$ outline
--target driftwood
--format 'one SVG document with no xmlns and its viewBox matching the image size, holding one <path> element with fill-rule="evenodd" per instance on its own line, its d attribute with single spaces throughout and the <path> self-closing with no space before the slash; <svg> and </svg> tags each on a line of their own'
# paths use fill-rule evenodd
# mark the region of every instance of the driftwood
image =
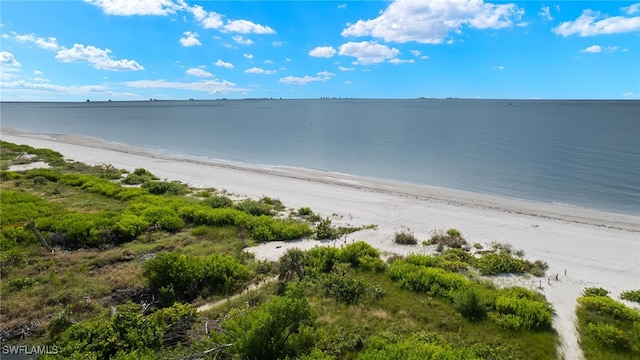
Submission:
<svg viewBox="0 0 640 360">
<path fill-rule="evenodd" d="M 51 253 L 54 253 L 54 249 L 50 246 L 37 229 L 35 222 L 31 221 L 25 225 L 25 229 L 33 231 L 35 235 L 41 243 L 44 248 Z"/>
</svg>

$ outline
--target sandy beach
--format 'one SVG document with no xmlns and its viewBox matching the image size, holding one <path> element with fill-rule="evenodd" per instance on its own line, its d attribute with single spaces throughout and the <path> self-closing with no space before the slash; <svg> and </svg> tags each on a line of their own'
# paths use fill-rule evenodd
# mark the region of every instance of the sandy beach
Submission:
<svg viewBox="0 0 640 360">
<path fill-rule="evenodd" d="M 142 166 L 163 179 L 178 180 L 196 187 L 209 187 L 255 198 L 263 196 L 278 198 L 287 206 L 293 208 L 307 206 L 320 215 L 331 217 L 335 224 L 377 225 L 377 229 L 357 232 L 337 241 L 336 246 L 346 241 L 365 240 L 387 255 L 429 251 L 421 245 L 409 246 L 396 245 L 392 241 L 394 232 L 409 228 L 419 240 L 425 240 L 437 229 L 457 228 L 469 242 L 487 245 L 492 242 L 511 244 L 514 249 L 522 249 L 529 260 L 543 260 L 549 264 L 548 274 L 553 280 L 533 278 L 524 281 L 532 287 L 542 286 L 540 290 L 553 304 L 557 314 L 553 324 L 562 339 L 561 349 L 566 359 L 582 359 L 573 323 L 576 299 L 585 287 L 598 286 L 610 290 L 612 297 L 617 297 L 622 290 L 640 289 L 640 216 L 609 213 L 575 207 L 502 198 L 448 189 L 422 186 L 316 171 L 292 168 L 251 166 L 203 159 L 187 159 L 155 154 L 145 149 L 72 135 L 28 133 L 2 127 L 1 140 L 43 148 L 50 148 L 63 154 L 66 158 L 91 164 L 109 164 L 129 171 Z M 261 259 L 276 259 L 289 247 L 308 248 L 318 245 L 318 241 L 304 240 L 291 243 L 274 242 L 248 249 Z"/>
</svg>

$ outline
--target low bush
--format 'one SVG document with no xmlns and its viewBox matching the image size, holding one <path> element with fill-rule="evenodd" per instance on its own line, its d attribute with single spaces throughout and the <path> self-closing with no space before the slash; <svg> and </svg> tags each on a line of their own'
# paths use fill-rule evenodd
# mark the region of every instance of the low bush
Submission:
<svg viewBox="0 0 640 360">
<path fill-rule="evenodd" d="M 640 290 L 632 290 L 630 291 L 625 291 L 620 294 L 620 298 L 624 300 L 640 303 Z"/>
<path fill-rule="evenodd" d="M 164 181 L 151 181 L 145 182 L 142 186 L 142 188 L 147 189 L 149 193 L 157 195 L 183 195 L 189 193 L 188 187 L 178 181 L 170 181 L 172 182 Z"/>
<path fill-rule="evenodd" d="M 609 348 L 616 350 L 631 350 L 631 341 L 625 332 L 612 325 L 601 323 L 588 323 L 587 329 L 590 335 L 600 343 Z"/>
<path fill-rule="evenodd" d="M 398 244 L 407 245 L 413 245 L 417 244 L 418 241 L 414 234 L 408 231 L 402 231 L 400 232 L 396 232 L 394 236 L 394 242 Z"/>
<path fill-rule="evenodd" d="M 640 311 L 628 307 L 622 303 L 614 300 L 607 296 L 586 296 L 578 299 L 578 303 L 586 309 L 587 311 L 599 313 L 603 315 L 609 316 L 615 319 L 625 321 L 640 321 Z"/>
<path fill-rule="evenodd" d="M 217 195 L 206 198 L 200 202 L 200 203 L 215 209 L 218 208 L 229 208 L 233 206 L 233 201 L 229 198 L 225 196 Z"/>
<path fill-rule="evenodd" d="M 453 296 L 453 306 L 459 311 L 463 317 L 473 321 L 479 321 L 484 319 L 487 314 L 487 308 L 484 300 L 479 293 L 472 286 L 464 290 L 457 293 Z"/>
<path fill-rule="evenodd" d="M 451 228 L 445 232 L 439 231 L 435 231 L 432 236 L 427 242 L 427 244 L 432 245 L 446 246 L 452 248 L 460 248 L 467 244 L 466 240 L 462 236 L 460 232 L 456 229 Z"/>
<path fill-rule="evenodd" d="M 332 222 L 329 218 L 325 218 L 318 223 L 315 230 L 315 238 L 319 240 L 322 239 L 336 239 L 338 236 L 337 230 L 332 227 Z"/>
</svg>

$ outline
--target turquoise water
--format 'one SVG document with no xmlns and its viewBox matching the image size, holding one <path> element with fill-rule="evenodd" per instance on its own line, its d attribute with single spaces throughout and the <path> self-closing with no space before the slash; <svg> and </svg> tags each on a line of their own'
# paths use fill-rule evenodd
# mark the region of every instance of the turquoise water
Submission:
<svg viewBox="0 0 640 360">
<path fill-rule="evenodd" d="M 159 152 L 188 157 L 203 157 L 267 165 L 284 165 L 473 191 L 482 193 L 547 202 L 552 202 L 625 213 L 640 214 L 640 101 L 445 100 L 414 99 L 410 100 L 249 100 L 47 103 L 2 103 L 0 113 L 3 126 L 40 132 L 80 134 L 148 148 Z"/>
</svg>

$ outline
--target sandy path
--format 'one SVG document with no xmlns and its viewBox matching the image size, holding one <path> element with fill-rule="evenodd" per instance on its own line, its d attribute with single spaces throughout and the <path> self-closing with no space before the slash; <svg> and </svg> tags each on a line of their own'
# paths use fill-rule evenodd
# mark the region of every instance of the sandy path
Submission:
<svg viewBox="0 0 640 360">
<path fill-rule="evenodd" d="M 333 216 L 334 223 L 346 223 L 354 225 L 377 224 L 378 228 L 349 235 L 345 241 L 365 240 L 384 252 L 402 254 L 425 251 L 422 246 L 398 246 L 392 242 L 393 233 L 407 227 L 421 240 L 426 239 L 434 229 L 458 228 L 469 242 L 486 245 L 491 242 L 508 243 L 524 251 L 526 259 L 546 261 L 550 267 L 548 274 L 559 274 L 559 281 L 548 285 L 544 279 L 541 290 L 553 304 L 557 314 L 553 325 L 561 336 L 561 350 L 566 359 L 582 359 L 574 324 L 575 300 L 586 286 L 600 286 L 610 290 L 615 298 L 621 291 L 640 288 L 640 217 L 594 211 L 580 208 L 502 198 L 453 190 L 298 169 L 236 165 L 229 163 L 171 158 L 150 153 L 143 149 L 81 137 L 65 135 L 30 134 L 2 128 L 2 140 L 57 150 L 69 158 L 91 164 L 109 164 L 129 170 L 142 166 L 162 178 L 177 179 L 197 187 L 213 187 L 252 197 L 268 196 L 281 199 L 285 205 L 293 208 L 308 206 L 323 216 Z M 272 242 L 249 249 L 260 259 L 276 259 L 289 247 L 309 248 L 317 245 L 318 241 L 304 240 L 291 243 Z"/>
</svg>

